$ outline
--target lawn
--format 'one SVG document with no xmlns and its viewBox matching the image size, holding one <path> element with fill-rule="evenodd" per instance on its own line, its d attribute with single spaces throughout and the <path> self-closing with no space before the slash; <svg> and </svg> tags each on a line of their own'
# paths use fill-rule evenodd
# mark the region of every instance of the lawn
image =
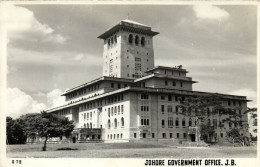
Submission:
<svg viewBox="0 0 260 167">
<path fill-rule="evenodd" d="M 67 144 L 47 144 L 47 151 L 41 151 L 42 144 L 11 145 L 7 145 L 6 149 L 7 153 L 7 157 L 18 158 L 32 157 L 39 158 L 59 158 L 63 157 L 88 158 L 172 158 L 170 157 L 179 158 L 215 158 L 219 157 L 224 158 L 256 158 L 257 152 L 256 146 L 244 147 L 221 146 L 201 147 L 178 147 L 173 145 L 163 144 L 134 143 L 93 143 L 69 143 Z M 63 150 L 65 149 L 72 149 L 70 150 Z"/>
</svg>

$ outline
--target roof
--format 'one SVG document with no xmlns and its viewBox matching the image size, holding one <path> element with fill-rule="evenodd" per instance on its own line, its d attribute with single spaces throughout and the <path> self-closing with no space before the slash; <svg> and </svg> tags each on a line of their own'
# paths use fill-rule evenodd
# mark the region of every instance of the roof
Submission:
<svg viewBox="0 0 260 167">
<path fill-rule="evenodd" d="M 52 112 L 70 107 L 75 106 L 91 101 L 111 95 L 124 92 L 127 91 L 139 91 L 144 92 L 163 93 L 172 93 L 180 95 L 210 95 L 214 94 L 222 96 L 222 98 L 228 99 L 232 99 L 246 101 L 248 102 L 252 100 L 246 100 L 246 96 L 229 95 L 225 94 L 215 93 L 205 92 L 195 91 L 183 90 L 175 89 L 157 88 L 151 88 L 147 87 L 143 88 L 144 87 L 137 87 L 129 86 L 124 88 L 123 88 L 109 92 L 104 93 L 96 96 L 85 99 L 79 100 L 73 103 L 66 104 L 55 108 L 51 108 L 46 110 L 48 112 Z"/>
<path fill-rule="evenodd" d="M 166 69 L 171 70 L 180 71 L 188 73 L 189 72 L 185 69 L 180 68 L 182 67 L 173 67 L 161 66 L 157 66 L 153 68 L 146 71 L 145 73 L 147 73 L 153 71 L 157 69 Z"/>
<path fill-rule="evenodd" d="M 123 82 L 121 81 L 126 82 L 134 82 L 134 79 L 120 78 L 113 77 L 103 76 L 104 77 L 100 77 L 94 80 L 87 82 L 83 84 L 70 89 L 65 91 L 66 92 L 61 95 L 63 96 L 76 90 L 78 90 L 89 85 L 100 82 L 106 80 L 114 81 Z"/>
<path fill-rule="evenodd" d="M 128 31 L 133 32 L 144 34 L 152 36 L 159 34 L 160 33 L 151 30 L 151 27 L 148 26 L 128 19 L 120 21 L 118 24 L 117 24 L 111 28 L 107 30 L 102 34 L 99 36 L 98 37 L 98 38 L 103 39 L 105 39 L 109 37 L 115 33 L 120 30 L 124 30 Z"/>
<path fill-rule="evenodd" d="M 135 82 L 137 82 L 148 79 L 156 77 L 154 78 L 165 78 L 178 80 L 183 81 L 194 83 L 196 83 L 199 81 L 193 81 L 191 77 L 180 77 L 174 76 L 162 75 L 154 73 L 137 79 L 135 79 Z"/>
</svg>

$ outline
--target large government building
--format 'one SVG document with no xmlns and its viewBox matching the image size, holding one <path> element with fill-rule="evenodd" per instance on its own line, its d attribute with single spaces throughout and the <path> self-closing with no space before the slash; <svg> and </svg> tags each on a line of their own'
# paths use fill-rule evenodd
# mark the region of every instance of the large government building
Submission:
<svg viewBox="0 0 260 167">
<path fill-rule="evenodd" d="M 78 142 L 90 140 L 98 140 L 106 142 L 163 141 L 174 141 L 178 140 L 195 141 L 199 140 L 199 135 L 195 120 L 181 115 L 178 107 L 180 100 L 178 99 L 194 95 L 212 95 L 213 93 L 193 91 L 192 86 L 197 81 L 193 81 L 191 77 L 187 77 L 188 71 L 181 66 L 172 67 L 158 66 L 154 67 L 153 37 L 159 34 L 151 29 L 151 27 L 126 19 L 101 34 L 98 38 L 104 40 L 103 63 L 103 76 L 68 90 L 61 95 L 66 97 L 66 105 L 61 106 L 47 110 L 47 112 L 51 112 L 68 118 L 74 121 L 75 127 L 73 134 L 73 142 Z M 215 133 L 211 140 L 218 141 L 225 140 L 226 132 L 232 128 L 235 124 L 226 124 L 220 127 L 221 121 L 227 116 L 213 115 L 207 119 L 209 125 L 215 127 Z M 223 107 L 232 108 L 240 107 L 242 109 L 237 112 L 244 112 L 247 107 L 247 100 L 245 96 L 238 96 L 222 94 L 218 94 L 223 98 Z M 247 122 L 247 115 L 242 118 Z"/>
</svg>

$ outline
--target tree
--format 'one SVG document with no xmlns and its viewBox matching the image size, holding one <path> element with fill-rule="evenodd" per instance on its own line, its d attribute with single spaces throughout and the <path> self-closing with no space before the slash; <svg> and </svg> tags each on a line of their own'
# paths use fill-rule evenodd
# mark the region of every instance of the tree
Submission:
<svg viewBox="0 0 260 167">
<path fill-rule="evenodd" d="M 195 126 L 199 128 L 197 129 L 201 132 L 198 134 L 205 139 L 208 140 L 212 137 L 215 132 L 214 129 L 214 123 L 212 126 L 212 124 L 208 118 L 213 115 L 221 114 L 226 112 L 226 110 L 222 105 L 222 98 L 220 95 L 216 94 L 211 94 L 213 95 L 196 95 L 184 97 L 181 97 L 177 100 L 180 101 L 180 104 L 176 106 L 180 109 L 179 115 L 180 114 L 181 114 L 195 121 Z"/>
<path fill-rule="evenodd" d="M 23 126 L 20 120 L 19 119 L 15 120 L 14 120 L 10 117 L 6 117 L 6 128 L 7 144 L 24 144 L 26 141 L 26 134 L 24 133 Z"/>
<path fill-rule="evenodd" d="M 228 140 L 234 144 L 236 142 L 240 143 L 243 146 L 248 146 L 250 145 L 248 131 L 249 125 L 247 119 L 243 119 L 243 117 L 247 117 L 248 112 L 250 115 L 250 119 L 254 119 L 253 120 L 257 118 L 257 109 L 255 108 L 247 108 L 247 109 L 244 113 L 240 112 L 237 112 L 237 109 L 242 109 L 240 108 L 239 107 L 232 110 L 229 110 L 228 115 L 229 113 L 229 118 L 228 118 L 222 121 L 225 122 L 227 122 L 232 128 L 231 130 L 227 132 Z M 253 122 L 253 126 L 256 126 L 255 122 Z M 254 129 L 255 132 L 258 129 Z M 231 126 L 234 125 L 233 127 Z M 250 123 L 250 120 L 249 121 Z"/>
<path fill-rule="evenodd" d="M 25 127 L 26 134 L 30 137 L 34 137 L 36 136 L 43 137 L 45 138 L 44 143 L 42 150 L 46 152 L 46 148 L 47 140 L 51 137 L 59 137 L 64 136 L 69 137 L 74 127 L 73 122 L 64 117 L 60 117 L 55 114 L 49 113 L 48 113 L 44 111 L 39 114 L 28 114 L 21 117 L 21 119 L 23 119 Z"/>
</svg>

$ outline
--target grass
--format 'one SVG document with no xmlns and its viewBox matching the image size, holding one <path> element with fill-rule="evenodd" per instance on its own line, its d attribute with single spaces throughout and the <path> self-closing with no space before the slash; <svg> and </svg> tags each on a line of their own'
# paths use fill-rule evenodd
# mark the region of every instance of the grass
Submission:
<svg viewBox="0 0 260 167">
<path fill-rule="evenodd" d="M 79 158 L 172 158 L 170 157 L 179 158 L 214 158 L 218 157 L 225 158 L 256 158 L 257 150 L 256 146 L 245 147 L 219 146 L 199 148 L 179 148 L 175 146 L 167 144 L 136 143 L 74 143 L 69 143 L 65 144 L 47 144 L 47 151 L 41 151 L 42 144 L 22 145 L 9 145 L 6 147 L 7 151 L 7 157 L 23 158 L 27 157 L 42 158 L 60 158 L 64 157 Z"/>
</svg>

